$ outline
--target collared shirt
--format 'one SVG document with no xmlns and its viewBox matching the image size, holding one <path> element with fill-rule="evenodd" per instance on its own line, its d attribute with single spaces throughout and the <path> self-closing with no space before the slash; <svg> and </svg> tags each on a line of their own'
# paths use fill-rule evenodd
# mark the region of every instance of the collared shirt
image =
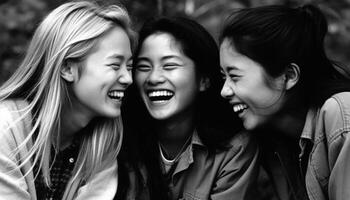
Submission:
<svg viewBox="0 0 350 200">
<path fill-rule="evenodd" d="M 21 162 L 27 159 L 33 144 L 32 140 L 26 141 L 26 145 L 22 146 L 23 148 L 18 149 L 18 145 L 23 143 L 30 132 L 32 127 L 32 117 L 30 113 L 26 115 L 22 119 L 22 114 L 26 113 L 28 104 L 26 101 L 19 99 L 12 99 L 10 100 L 5 100 L 0 102 L 0 198 L 8 200 L 17 199 L 26 199 L 37 200 L 36 191 L 34 180 L 35 175 L 32 170 L 32 163 L 31 161 L 24 163 Z M 74 181 L 66 186 L 66 190 L 67 200 L 111 200 L 115 195 L 118 183 L 118 178 L 116 173 L 117 169 L 117 163 L 114 161 L 111 165 L 101 170 L 84 185 L 80 185 L 79 182 Z M 14 156 L 14 153 L 19 150 L 18 155 Z M 14 126 L 13 122 L 17 122 Z"/>
<path fill-rule="evenodd" d="M 206 199 L 219 200 L 238 199 L 242 200 L 255 199 L 256 180 L 259 169 L 257 163 L 258 155 L 258 151 L 256 143 L 252 141 L 249 133 L 240 133 L 234 136 L 229 143 L 230 147 L 226 150 L 220 151 L 216 153 L 209 153 L 207 148 L 202 142 L 195 131 L 191 142 L 186 151 L 183 152 L 178 161 L 175 169 L 169 181 L 169 185 L 171 199 L 194 199 L 198 200 Z"/>
<path fill-rule="evenodd" d="M 305 178 L 308 195 L 311 200 L 348 200 L 350 197 L 350 139 L 349 135 L 350 129 L 350 92 L 344 92 L 334 95 L 328 99 L 319 110 L 309 110 L 300 140 L 301 152 L 300 158 L 306 157 L 308 161 Z M 310 148 L 309 152 L 305 149 Z"/>
<path fill-rule="evenodd" d="M 62 199 L 66 186 L 72 175 L 72 171 L 73 171 L 78 154 L 79 150 L 79 146 L 80 140 L 75 138 L 70 146 L 63 150 L 59 152 L 55 155 L 55 151 L 52 146 L 51 154 L 53 158 L 53 162 L 51 164 L 50 173 L 51 183 L 50 187 L 46 186 L 43 177 L 41 173 L 39 173 L 39 176 L 35 179 L 35 183 L 36 191 L 38 199 L 43 200 L 58 200 Z M 36 174 L 38 169 L 38 164 L 34 168 L 34 174 Z"/>
<path fill-rule="evenodd" d="M 299 163 L 299 159 L 298 155 L 299 151 L 299 148 L 297 140 L 292 140 L 289 138 L 282 137 L 280 133 L 273 130 L 268 130 L 271 132 L 259 132 L 260 136 L 259 140 L 262 153 L 262 162 L 263 166 L 266 171 L 271 182 L 273 188 L 266 188 L 271 191 L 263 191 L 263 193 L 267 192 L 268 199 L 291 200 L 308 200 L 308 196 L 306 191 L 304 177 L 304 173 L 302 173 Z M 269 180 L 264 180 L 268 182 L 263 185 L 258 185 L 261 187 L 266 187 L 266 184 L 269 184 Z M 270 136 L 266 136 L 267 133 Z"/>
</svg>

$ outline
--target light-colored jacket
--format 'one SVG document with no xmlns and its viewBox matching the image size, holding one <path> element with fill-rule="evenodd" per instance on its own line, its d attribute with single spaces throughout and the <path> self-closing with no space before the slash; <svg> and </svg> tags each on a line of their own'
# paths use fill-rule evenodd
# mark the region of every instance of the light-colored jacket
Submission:
<svg viewBox="0 0 350 200">
<path fill-rule="evenodd" d="M 318 200 L 346 200 L 350 199 L 350 138 L 349 134 L 350 130 L 350 92 L 343 92 L 334 95 L 330 98 L 326 100 L 322 107 L 318 109 L 310 109 L 307 114 L 304 126 L 299 142 L 300 151 L 299 158 L 299 166 L 288 163 L 289 157 L 277 151 L 274 152 L 274 158 L 277 154 L 278 159 L 269 159 L 265 156 L 263 160 L 269 164 L 268 169 L 273 172 L 272 177 L 276 191 L 280 200 L 299 200 L 303 199 Z M 274 149 L 284 149 L 289 152 L 294 150 L 286 149 L 286 145 L 279 148 L 274 146 Z M 300 180 L 298 175 L 306 176 Z M 298 151 L 298 148 L 293 149 Z"/>
<path fill-rule="evenodd" d="M 24 119 L 20 119 L 20 116 L 23 111 L 23 108 L 28 104 L 22 100 L 7 100 L 0 103 L 0 200 L 37 200 L 34 180 L 34 176 L 31 169 L 32 163 L 28 162 L 20 168 L 17 166 L 26 158 L 28 151 L 32 145 L 32 141 L 28 142 L 25 148 L 21 148 L 20 152 L 14 157 L 14 153 L 18 146 L 24 141 L 32 126 L 32 120 L 30 115 L 27 115 Z M 109 168 L 100 172 L 87 183 L 83 186 L 76 184 L 72 184 L 68 191 L 68 199 L 85 200 L 89 199 L 104 200 L 113 199 L 117 188 L 117 163 Z"/>
<path fill-rule="evenodd" d="M 308 159 L 308 163 L 305 181 L 308 195 L 311 200 L 346 200 L 350 199 L 350 138 L 349 134 L 350 130 L 350 92 L 344 92 L 334 95 L 328 99 L 320 109 L 316 111 L 309 111 L 301 137 L 300 145 L 303 153 L 303 150 L 307 149 L 307 145 L 311 143 L 312 147 Z"/>
</svg>

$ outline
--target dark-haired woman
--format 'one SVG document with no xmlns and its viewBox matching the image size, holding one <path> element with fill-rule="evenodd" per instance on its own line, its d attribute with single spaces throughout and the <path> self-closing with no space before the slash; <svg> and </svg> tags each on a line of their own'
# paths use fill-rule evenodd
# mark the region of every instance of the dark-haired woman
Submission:
<svg viewBox="0 0 350 200">
<path fill-rule="evenodd" d="M 215 41 L 205 29 L 194 21 L 184 18 L 160 18 L 147 22 L 140 31 L 138 46 L 135 55 L 133 76 L 135 81 L 135 87 L 131 88 L 125 104 L 126 139 L 122 151 L 125 157 L 120 158 L 121 164 L 129 163 L 128 169 L 134 164 L 135 169 L 132 178 L 123 177 L 122 167 L 120 167 L 120 180 L 119 195 L 124 192 L 129 194 L 128 199 L 138 199 L 143 188 L 142 179 L 146 185 L 151 199 L 213 199 L 217 200 L 236 199 L 255 199 L 254 192 L 257 173 L 257 147 L 248 134 L 240 132 L 241 124 L 237 121 L 219 92 L 223 82 L 220 75 L 219 52 Z M 129 180 L 129 185 L 135 185 L 139 188 L 131 192 L 126 192 L 128 187 L 124 180 Z M 145 167 L 141 170 L 137 170 L 140 165 Z M 133 149 L 138 151 L 132 156 Z"/>
<path fill-rule="evenodd" d="M 348 135 L 350 130 L 350 92 L 349 69 L 332 63 L 327 57 L 324 48 L 324 38 L 327 31 L 327 23 L 324 16 L 317 7 L 309 5 L 297 8 L 291 8 L 283 6 L 267 6 L 240 10 L 236 12 L 227 20 L 222 32 L 220 43 L 220 56 L 221 66 L 226 78 L 221 94 L 232 104 L 233 109 L 242 120 L 245 128 L 256 132 L 263 148 L 262 152 L 264 165 L 271 176 L 280 199 L 344 200 L 349 199 L 350 193 L 350 139 Z"/>
</svg>

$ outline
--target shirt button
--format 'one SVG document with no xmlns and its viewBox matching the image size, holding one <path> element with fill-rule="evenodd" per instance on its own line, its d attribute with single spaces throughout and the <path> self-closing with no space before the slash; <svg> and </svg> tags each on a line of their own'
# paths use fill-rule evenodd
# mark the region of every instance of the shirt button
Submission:
<svg viewBox="0 0 350 200">
<path fill-rule="evenodd" d="M 75 162 L 74 161 L 74 158 L 70 158 L 69 161 L 71 163 Z"/>
</svg>

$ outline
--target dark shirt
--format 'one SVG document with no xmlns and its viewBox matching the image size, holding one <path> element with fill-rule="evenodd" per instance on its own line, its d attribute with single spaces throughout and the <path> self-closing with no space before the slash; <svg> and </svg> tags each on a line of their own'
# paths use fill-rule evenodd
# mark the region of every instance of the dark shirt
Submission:
<svg viewBox="0 0 350 200">
<path fill-rule="evenodd" d="M 38 200 L 58 200 L 62 199 L 66 186 L 68 182 L 71 177 L 79 151 L 80 141 L 81 140 L 75 139 L 71 145 L 62 151 L 58 152 L 55 156 L 55 151 L 53 146 L 51 150 L 51 154 L 53 161 L 50 162 L 50 173 L 51 183 L 50 188 L 46 185 L 41 172 L 40 172 L 35 180 L 35 184 L 36 192 Z M 38 163 L 34 168 L 34 174 L 36 174 L 38 170 Z"/>
<path fill-rule="evenodd" d="M 295 140 L 281 136 L 283 134 L 273 131 L 275 130 L 260 130 L 259 139 L 263 166 L 272 182 L 277 196 L 282 200 L 308 200 L 305 184 L 305 163 L 306 159 L 299 159 L 299 155 L 300 151 L 297 140 Z"/>
</svg>

